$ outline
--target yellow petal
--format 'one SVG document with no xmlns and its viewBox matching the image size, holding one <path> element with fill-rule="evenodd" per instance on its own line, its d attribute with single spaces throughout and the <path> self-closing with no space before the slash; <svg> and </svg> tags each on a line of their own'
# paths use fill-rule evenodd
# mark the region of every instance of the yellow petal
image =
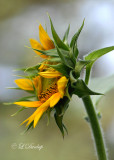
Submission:
<svg viewBox="0 0 114 160">
<path fill-rule="evenodd" d="M 57 81 L 57 85 L 59 93 L 61 94 L 61 99 L 64 95 L 64 91 L 66 87 L 68 80 L 64 75 L 63 77 L 62 77 Z"/>
<path fill-rule="evenodd" d="M 22 101 L 18 102 L 14 102 L 14 104 L 26 107 L 38 107 L 42 105 L 43 104 L 39 101 Z"/>
<path fill-rule="evenodd" d="M 34 119 L 36 113 L 38 109 L 38 107 L 36 110 L 31 116 L 21 123 L 21 125 L 28 121 L 27 125 L 25 126 L 28 126 Z"/>
<path fill-rule="evenodd" d="M 57 104 L 61 97 L 60 93 L 58 93 L 60 92 L 56 93 L 50 97 L 50 107 L 53 107 Z"/>
<path fill-rule="evenodd" d="M 34 119 L 34 128 L 35 128 L 39 120 L 43 114 L 47 109 L 47 107 L 45 107 L 41 109 L 39 107 L 39 110 Z"/>
<path fill-rule="evenodd" d="M 27 79 L 19 79 L 15 80 L 15 82 L 20 88 L 24 90 L 28 90 L 33 91 L 34 89 L 33 88 L 33 84 L 31 80 Z"/>
<path fill-rule="evenodd" d="M 30 39 L 30 43 L 33 49 L 35 49 L 44 50 L 43 46 L 37 41 L 33 39 Z M 47 58 L 49 56 L 43 55 L 41 55 L 43 54 L 39 52 L 34 50 L 36 54 L 37 54 L 41 57 L 43 58 Z"/>
<path fill-rule="evenodd" d="M 34 129 L 35 127 L 43 113 L 47 110 L 50 104 L 49 98 L 46 102 L 45 102 L 38 108 L 36 110 L 32 115 L 23 122 L 22 121 L 21 125 L 26 122 L 28 121 L 27 125 L 25 126 L 28 126 L 34 119 Z"/>
<path fill-rule="evenodd" d="M 50 100 L 49 99 L 41 105 L 37 110 L 35 114 L 34 123 L 34 129 L 35 127 L 42 115 L 48 108 L 50 105 Z"/>
<path fill-rule="evenodd" d="M 45 78 L 55 78 L 61 76 L 61 73 L 57 71 L 47 71 L 43 72 L 39 72 L 38 74 Z"/>
<path fill-rule="evenodd" d="M 39 35 L 40 41 L 42 44 L 45 50 L 49 50 L 55 48 L 53 41 L 52 41 L 46 32 L 43 28 L 41 24 L 39 26 Z"/>
</svg>

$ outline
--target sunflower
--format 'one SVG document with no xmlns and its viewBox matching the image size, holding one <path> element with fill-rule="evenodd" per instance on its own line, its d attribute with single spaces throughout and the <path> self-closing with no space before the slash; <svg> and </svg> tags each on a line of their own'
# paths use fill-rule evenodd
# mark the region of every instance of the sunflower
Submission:
<svg viewBox="0 0 114 160">
<path fill-rule="evenodd" d="M 67 85 L 68 79 L 59 72 L 56 70 L 50 67 L 49 67 L 45 65 L 50 63 L 46 60 L 50 58 L 49 57 L 45 55 L 41 55 L 41 53 L 37 51 L 34 51 L 43 58 L 45 58 L 45 60 L 43 61 L 38 69 L 39 69 L 38 75 L 35 77 L 31 79 L 19 79 L 15 80 L 15 82 L 20 89 L 28 91 L 33 91 L 37 97 L 38 100 L 36 101 L 24 101 L 14 102 L 14 104 L 19 105 L 25 107 L 30 107 L 37 108 L 35 112 L 28 118 L 22 123 L 22 124 L 28 121 L 27 126 L 32 122 L 33 122 L 34 129 L 36 125 L 43 114 L 45 112 L 49 109 L 47 108 L 54 108 L 54 107 L 59 101 L 59 100 L 63 98 L 65 94 L 65 90 Z M 35 40 L 31 39 L 30 41 L 32 48 L 34 48 L 40 50 L 49 50 L 54 48 L 54 44 L 53 42 L 48 35 L 41 25 L 39 25 L 39 35 L 41 44 Z"/>
</svg>

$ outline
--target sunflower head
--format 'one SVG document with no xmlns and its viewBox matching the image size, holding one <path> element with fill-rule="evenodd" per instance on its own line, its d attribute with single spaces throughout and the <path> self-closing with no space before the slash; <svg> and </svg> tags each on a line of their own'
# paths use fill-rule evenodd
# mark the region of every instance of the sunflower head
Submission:
<svg viewBox="0 0 114 160">
<path fill-rule="evenodd" d="M 34 39 L 30 39 L 30 43 L 32 48 L 35 53 L 44 59 L 39 65 L 32 67 L 28 68 L 24 70 L 27 75 L 26 78 L 16 79 L 15 82 L 19 88 L 20 89 L 33 94 L 29 97 L 25 97 L 21 100 L 17 100 L 14 104 L 22 106 L 24 110 L 24 108 L 34 108 L 35 110 L 32 115 L 25 120 L 22 124 L 26 122 L 27 122 L 26 127 L 27 125 L 29 129 L 32 125 L 35 129 L 36 125 L 43 115 L 43 114 L 47 113 L 49 118 L 49 116 L 51 111 L 54 110 L 54 117 L 57 124 L 61 131 L 63 136 L 64 136 L 64 129 L 66 130 L 65 126 L 63 123 L 63 116 L 65 112 L 69 105 L 70 97 L 72 96 L 71 87 L 70 81 L 71 81 L 70 75 L 72 70 L 75 68 L 76 64 L 76 59 L 78 55 L 78 51 L 77 46 L 73 44 L 76 40 L 76 37 L 71 40 L 71 44 L 68 44 L 68 35 L 70 27 L 70 25 L 64 35 L 63 40 L 61 40 L 55 30 L 52 22 L 50 17 L 49 16 L 50 20 L 51 28 L 53 39 L 53 40 L 50 38 L 48 34 L 44 29 L 40 23 L 39 28 L 39 41 L 38 41 Z M 82 27 L 80 30 L 81 31 Z"/>
</svg>

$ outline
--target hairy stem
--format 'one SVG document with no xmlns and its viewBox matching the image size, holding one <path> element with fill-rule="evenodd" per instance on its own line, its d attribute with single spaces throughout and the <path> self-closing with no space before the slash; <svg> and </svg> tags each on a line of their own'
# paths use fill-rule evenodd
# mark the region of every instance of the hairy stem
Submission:
<svg viewBox="0 0 114 160">
<path fill-rule="evenodd" d="M 97 153 L 98 157 L 98 160 L 108 160 L 108 158 L 105 146 L 105 142 L 104 142 L 102 130 L 97 116 L 96 112 L 94 107 L 90 96 L 85 96 L 87 97 L 82 98 L 84 104 L 87 112 L 90 124 L 94 139 Z"/>
</svg>

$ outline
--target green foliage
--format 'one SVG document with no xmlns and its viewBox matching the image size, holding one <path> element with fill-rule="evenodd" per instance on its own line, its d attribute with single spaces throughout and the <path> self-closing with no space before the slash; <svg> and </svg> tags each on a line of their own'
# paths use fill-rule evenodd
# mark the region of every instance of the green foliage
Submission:
<svg viewBox="0 0 114 160">
<path fill-rule="evenodd" d="M 57 47 L 58 54 L 62 61 L 67 67 L 72 68 L 74 67 L 74 65 L 70 58 L 68 57 L 70 56 L 65 56 L 64 51 L 63 49 L 62 51 Z"/>
<path fill-rule="evenodd" d="M 95 92 L 91 90 L 90 90 L 82 79 L 79 79 L 75 82 L 71 83 L 72 88 L 74 88 L 73 94 L 75 94 L 79 97 L 81 98 L 85 97 L 89 95 L 103 95 L 100 93 Z"/>
<path fill-rule="evenodd" d="M 68 67 L 62 63 L 59 63 L 55 65 L 47 65 L 53 68 L 61 73 L 63 73 L 61 74 L 67 77 L 69 77 L 69 75 L 70 71 Z"/>
<path fill-rule="evenodd" d="M 85 60 L 92 60 L 92 62 L 86 66 L 86 73 L 85 80 L 86 84 L 88 84 L 91 70 L 92 66 L 96 60 L 105 54 L 113 50 L 114 50 L 114 46 L 110 46 L 112 47 L 108 47 L 97 50 L 92 52 L 85 56 Z"/>
</svg>

